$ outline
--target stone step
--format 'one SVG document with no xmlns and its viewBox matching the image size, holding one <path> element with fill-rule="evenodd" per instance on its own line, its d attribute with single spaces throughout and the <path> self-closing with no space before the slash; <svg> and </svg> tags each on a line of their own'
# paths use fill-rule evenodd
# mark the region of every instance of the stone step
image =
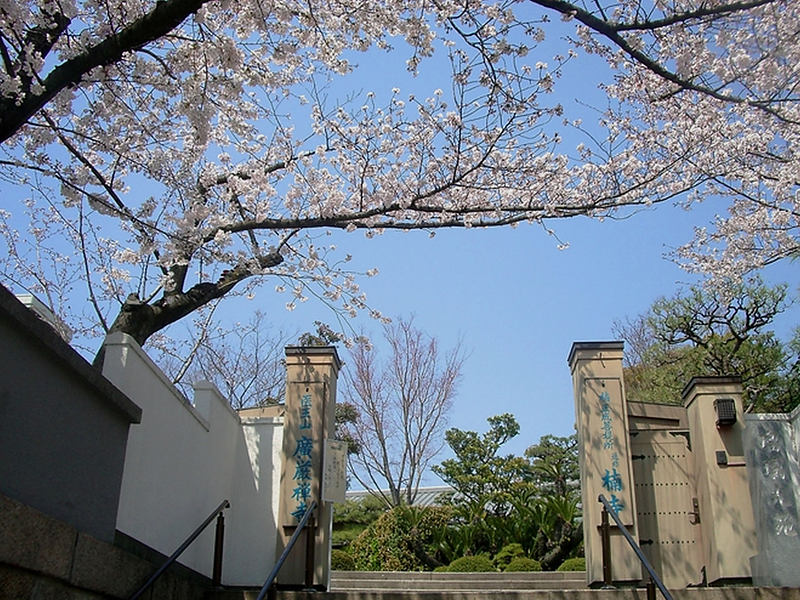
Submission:
<svg viewBox="0 0 800 600">
<path fill-rule="evenodd" d="M 503 573 L 450 573 L 416 572 L 349 572 L 337 571 L 331 574 L 331 592 L 360 591 L 429 591 L 436 592 L 459 591 L 481 591 L 547 589 L 580 589 L 586 587 L 586 572 L 525 572 Z"/>
<path fill-rule="evenodd" d="M 491 580 L 502 580 L 513 579 L 524 580 L 528 579 L 532 580 L 545 579 L 557 580 L 566 579 L 586 579 L 586 571 L 569 571 L 565 572 L 555 571 L 502 572 L 453 573 L 449 572 L 411 572 L 389 571 L 331 571 L 331 581 L 348 580 L 380 580 L 384 579 L 429 580 L 439 579 L 444 580 L 482 579 Z"/>
<path fill-rule="evenodd" d="M 646 590 L 630 588 L 610 590 L 586 589 L 576 590 L 516 590 L 506 591 L 499 588 L 494 593 L 483 591 L 422 592 L 418 591 L 327 592 L 305 591 L 278 591 L 270 596 L 271 600 L 646 600 Z M 800 600 L 800 588 L 756 588 L 741 587 L 698 588 L 670 590 L 674 600 Z M 206 595 L 207 600 L 256 600 L 259 590 L 255 589 L 228 589 L 211 591 Z M 657 593 L 657 600 L 663 600 L 661 594 Z"/>
<path fill-rule="evenodd" d="M 275 600 L 514 600 L 646 600 L 646 593 L 644 589 L 625 588 L 627 589 L 605 590 L 584 589 L 578 590 L 505 590 L 499 589 L 494 592 L 479 592 L 461 591 L 439 592 L 397 591 L 387 592 L 331 592 L 323 594 L 316 592 L 277 592 Z M 790 588 L 720 587 L 722 588 L 698 588 L 671 590 L 674 600 L 800 600 L 800 588 Z M 658 600 L 663 600 L 661 594 L 657 593 Z"/>
</svg>

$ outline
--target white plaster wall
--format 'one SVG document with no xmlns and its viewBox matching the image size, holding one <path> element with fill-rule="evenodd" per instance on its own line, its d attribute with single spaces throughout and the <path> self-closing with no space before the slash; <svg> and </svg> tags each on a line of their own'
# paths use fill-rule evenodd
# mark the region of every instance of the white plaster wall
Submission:
<svg viewBox="0 0 800 600">
<path fill-rule="evenodd" d="M 260 585 L 274 564 L 276 541 L 277 484 L 275 478 L 280 476 L 281 420 L 243 425 L 238 415 L 212 384 L 206 382 L 196 385 L 194 406 L 174 388 L 163 374 L 130 337 L 123 334 L 114 334 L 107 340 L 103 374 L 142 408 L 142 423 L 130 429 L 116 529 L 169 556 L 226 497 L 232 505 L 225 512 L 226 535 L 223 558 L 223 583 L 230 585 Z M 212 573 L 214 530 L 213 522 L 180 558 L 180 562 L 210 577 Z"/>
<path fill-rule="evenodd" d="M 244 518 L 231 519 L 230 538 L 236 540 L 235 546 L 226 557 L 226 566 L 223 574 L 225 583 L 243 585 L 254 582 L 261 586 L 277 561 L 277 512 L 279 500 L 283 430 L 283 418 L 268 418 L 244 419 L 242 423 L 245 457 L 250 467 L 250 477 L 240 477 L 237 481 L 237 503 Z M 257 574 L 256 581 L 250 581 L 252 574 Z"/>
</svg>

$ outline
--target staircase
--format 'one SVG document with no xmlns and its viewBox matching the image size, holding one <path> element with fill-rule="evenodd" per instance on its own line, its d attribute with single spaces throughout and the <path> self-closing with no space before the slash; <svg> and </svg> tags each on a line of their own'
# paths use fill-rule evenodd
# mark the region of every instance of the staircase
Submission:
<svg viewBox="0 0 800 600">
<path fill-rule="evenodd" d="M 278 591 L 272 600 L 410 600 L 424 597 L 428 600 L 465 600 L 469 598 L 491 600 L 490 594 L 501 594 L 521 598 L 520 594 L 528 594 L 534 591 L 560 591 L 586 589 L 586 572 L 443 573 L 423 572 L 386 572 L 332 571 L 329 593 L 294 591 Z M 259 590 L 228 589 L 212 591 L 207 594 L 206 600 L 255 600 Z M 789 600 L 800 600 L 799 596 Z M 572 600 L 564 596 L 563 600 Z"/>
<path fill-rule="evenodd" d="M 279 591 L 270 596 L 270 600 L 646 600 L 645 589 L 628 588 L 605 590 L 587 589 L 585 572 L 483 573 L 376 572 L 351 572 L 333 571 L 330 591 L 326 593 L 311 591 Z M 800 588 L 710 587 L 670 590 L 675 600 L 800 600 Z M 206 600 L 255 600 L 259 590 L 228 589 L 209 592 Z M 657 592 L 657 600 L 663 600 L 661 594 Z"/>
<path fill-rule="evenodd" d="M 467 592 L 494 593 L 502 591 L 539 590 L 561 590 L 586 588 L 586 572 L 529 572 L 493 573 L 395 572 L 365 572 L 333 571 L 331 582 L 331 592 L 361 593 L 366 592 L 434 592 L 438 593 L 453 592 Z"/>
</svg>

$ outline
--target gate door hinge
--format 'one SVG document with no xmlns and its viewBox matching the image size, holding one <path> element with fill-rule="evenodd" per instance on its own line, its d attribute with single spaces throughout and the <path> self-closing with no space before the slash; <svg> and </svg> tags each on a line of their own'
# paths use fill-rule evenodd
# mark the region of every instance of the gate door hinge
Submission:
<svg viewBox="0 0 800 600">
<path fill-rule="evenodd" d="M 695 496 L 692 500 L 693 511 L 689 513 L 690 523 L 696 525 L 700 523 L 700 517 L 699 504 L 698 500 Z"/>
</svg>

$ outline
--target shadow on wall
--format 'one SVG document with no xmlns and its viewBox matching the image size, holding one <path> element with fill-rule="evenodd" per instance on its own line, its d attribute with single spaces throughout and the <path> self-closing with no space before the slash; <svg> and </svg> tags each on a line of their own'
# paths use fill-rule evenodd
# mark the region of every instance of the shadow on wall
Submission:
<svg viewBox="0 0 800 600">
<path fill-rule="evenodd" d="M 130 337 L 124 334 L 114 334 L 107 339 L 103 374 L 143 407 L 142 423 L 131 429 L 123 477 L 117 527 L 121 532 L 166 555 L 170 555 L 223 499 L 227 498 L 232 506 L 225 513 L 226 524 L 222 582 L 227 585 L 261 585 L 275 561 L 276 543 L 276 514 L 283 418 L 272 416 L 242 419 L 212 384 L 203 382 L 196 385 L 194 406 L 182 395 Z M 214 529 L 210 526 L 182 555 L 180 562 L 206 576 L 212 575 Z"/>
</svg>

